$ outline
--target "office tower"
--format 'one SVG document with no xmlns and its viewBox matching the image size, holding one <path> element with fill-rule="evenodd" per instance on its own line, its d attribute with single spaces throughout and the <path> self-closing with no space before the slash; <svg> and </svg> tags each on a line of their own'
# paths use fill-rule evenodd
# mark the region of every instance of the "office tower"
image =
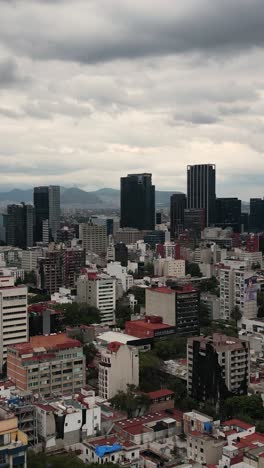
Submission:
<svg viewBox="0 0 264 468">
<path fill-rule="evenodd" d="M 7 347 L 12 344 L 27 342 L 28 338 L 28 328 L 27 305 L 27 293 L 28 295 L 27 287 L 23 286 L 14 287 L 14 277 L 3 277 L 1 282 L 1 275 L 0 277 L 0 372 L 2 372 L 3 366 L 6 361 L 7 355 Z"/>
<path fill-rule="evenodd" d="M 41 186 L 34 188 L 34 202 L 36 217 L 36 223 L 35 242 L 46 242 L 50 240 L 57 241 L 57 232 L 60 227 L 60 186 Z M 48 236 L 50 238 L 47 240 Z"/>
<path fill-rule="evenodd" d="M 216 198 L 216 209 L 215 222 L 216 226 L 224 228 L 228 227 L 232 227 L 234 232 L 241 232 L 241 201 L 237 198 Z"/>
<path fill-rule="evenodd" d="M 52 239 L 56 242 L 57 240 L 57 233 L 60 227 L 60 186 L 49 186 L 49 227 Z"/>
<path fill-rule="evenodd" d="M 6 214 L 0 214 L 0 246 L 2 242 L 2 244 L 6 244 L 6 235 L 7 225 L 8 215 Z"/>
<path fill-rule="evenodd" d="M 116 279 L 106 274 L 89 273 L 86 275 L 81 275 L 77 280 L 77 302 L 82 303 L 86 303 L 99 309 L 100 311 L 101 323 L 111 325 L 115 323 L 116 294 Z"/>
<path fill-rule="evenodd" d="M 250 231 L 257 232 L 264 230 L 264 199 L 258 198 L 251 198 L 250 201 L 250 210 L 249 223 L 249 227 Z"/>
<path fill-rule="evenodd" d="M 141 230 L 155 230 L 155 187 L 152 183 L 152 174 L 142 173 L 144 174 L 130 174 L 126 177 L 121 177 L 121 214 L 120 227 L 123 228 L 127 227 L 130 228 L 135 228 Z"/>
<path fill-rule="evenodd" d="M 34 209 L 32 205 L 27 205 L 23 203 L 17 204 L 8 205 L 7 210 L 7 217 L 6 238 L 7 244 L 11 246 L 19 247 L 23 249 L 33 246 L 33 236 L 34 214 Z"/>
<path fill-rule="evenodd" d="M 127 267 L 128 261 L 128 248 L 125 243 L 121 242 L 119 242 L 115 244 L 115 261 L 120 262 L 123 267 Z"/>
<path fill-rule="evenodd" d="M 247 391 L 250 375 L 250 359 L 249 342 L 236 338 L 214 333 L 212 337 L 197 337 L 189 338 L 187 344 L 187 366 L 188 370 L 187 377 L 187 389 L 188 395 L 198 401 L 205 401 L 212 404 L 219 404 L 221 410 L 221 404 L 225 398 L 240 395 L 247 395 Z"/>
<path fill-rule="evenodd" d="M 216 169 L 215 165 L 209 164 L 204 164 L 198 165 L 187 166 L 187 209 L 205 209 L 205 225 L 208 226 L 214 223 L 215 207 L 215 175 Z"/>
<path fill-rule="evenodd" d="M 106 224 L 98 225 L 100 224 L 95 224 L 91 223 L 84 223 L 80 224 L 79 229 L 79 237 L 82 242 L 82 246 L 86 251 L 90 251 L 98 255 L 102 255 L 106 254 L 107 250 L 107 229 Z"/>
<path fill-rule="evenodd" d="M 101 354 L 101 359 L 99 365 L 98 383 L 99 385 L 99 397 L 109 400 L 108 399 L 112 398 L 120 391 L 126 392 L 128 384 L 137 387 L 139 383 L 139 354 L 137 348 L 117 342 L 108 343 L 107 349 L 103 350 Z"/>
<path fill-rule="evenodd" d="M 44 397 L 48 397 L 55 393 L 68 394 L 74 393 L 82 388 L 85 383 L 85 359 L 82 346 L 78 340 L 69 338 L 66 334 L 62 333 L 61 334 L 45 336 L 35 336 L 30 338 L 30 341 L 19 345 L 11 344 L 8 346 L 7 359 L 7 374 L 9 379 L 13 381 L 15 385 L 18 389 L 35 393 Z"/>
<path fill-rule="evenodd" d="M 184 226 L 185 228 L 194 232 L 196 236 L 200 237 L 202 231 L 204 230 L 206 222 L 205 219 L 206 215 L 205 210 L 204 208 L 188 208 L 184 210 Z"/>
<path fill-rule="evenodd" d="M 40 285 L 41 289 L 46 290 L 50 294 L 52 294 L 59 291 L 59 288 L 63 286 L 64 281 L 63 274 L 63 250 L 55 250 L 46 252 L 45 256 L 38 259 L 38 274 L 40 281 Z"/>
<path fill-rule="evenodd" d="M 174 238 L 177 237 L 178 234 L 183 231 L 184 227 L 184 211 L 186 208 L 187 201 L 186 196 L 185 194 L 173 194 L 170 199 L 170 227 L 171 233 Z"/>
<path fill-rule="evenodd" d="M 164 322 L 175 327 L 175 332 L 180 335 L 192 335 L 199 334 L 199 315 L 200 293 L 193 288 L 191 284 L 186 284 L 188 285 L 174 289 L 167 287 L 158 287 L 146 289 L 146 315 L 154 315 L 161 316 Z"/>
</svg>

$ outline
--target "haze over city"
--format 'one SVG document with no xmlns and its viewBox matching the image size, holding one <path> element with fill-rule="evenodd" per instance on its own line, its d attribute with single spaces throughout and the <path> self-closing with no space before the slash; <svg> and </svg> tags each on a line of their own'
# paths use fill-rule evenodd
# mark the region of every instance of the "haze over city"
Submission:
<svg viewBox="0 0 264 468">
<path fill-rule="evenodd" d="M 43 184 L 75 185 L 86 190 L 108 187 L 119 188 L 119 176 L 131 172 L 152 172 L 155 185 L 160 190 L 186 191 L 186 165 L 212 162 L 217 166 L 217 196 L 237 196 L 244 200 L 261 195 L 264 168 L 263 151 L 263 79 L 264 3 L 260 0 L 224 0 L 211 2 L 206 0 L 175 2 L 168 0 L 143 1 L 114 0 L 61 0 L 53 1 L 1 1 L 0 60 L 0 152 L 1 192 L 15 187 L 25 188 Z"/>
</svg>

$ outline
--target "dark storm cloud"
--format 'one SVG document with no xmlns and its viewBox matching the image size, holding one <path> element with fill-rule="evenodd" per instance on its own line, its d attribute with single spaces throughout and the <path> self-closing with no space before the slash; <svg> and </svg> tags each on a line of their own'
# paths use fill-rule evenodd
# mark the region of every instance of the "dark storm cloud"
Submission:
<svg viewBox="0 0 264 468">
<path fill-rule="evenodd" d="M 0 58 L 0 88 L 4 88 L 11 87 L 18 84 L 24 84 L 27 82 L 27 78 L 22 75 L 15 60 L 15 59 L 9 57 L 5 58 Z"/>
<path fill-rule="evenodd" d="M 140 57 L 174 54 L 200 51 L 212 54 L 225 51 L 234 53 L 245 48 L 262 46 L 264 42 L 264 0 L 188 0 L 183 3 L 169 0 L 137 0 L 132 2 L 128 0 L 99 0 L 95 3 L 84 0 L 51 2 L 40 0 L 36 1 L 20 0 L 15 5 L 2 3 L 2 15 L 4 19 L 0 34 L 7 47 L 34 58 L 67 60 L 88 63 L 104 62 L 119 59 L 132 59 Z"/>
</svg>

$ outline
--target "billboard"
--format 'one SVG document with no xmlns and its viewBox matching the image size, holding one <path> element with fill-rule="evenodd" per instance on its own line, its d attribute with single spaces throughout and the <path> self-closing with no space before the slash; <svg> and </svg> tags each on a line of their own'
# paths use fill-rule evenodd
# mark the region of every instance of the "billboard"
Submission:
<svg viewBox="0 0 264 468">
<path fill-rule="evenodd" d="M 257 301 L 257 277 L 255 276 L 253 276 L 246 279 L 245 280 L 245 289 L 244 302 Z"/>
</svg>

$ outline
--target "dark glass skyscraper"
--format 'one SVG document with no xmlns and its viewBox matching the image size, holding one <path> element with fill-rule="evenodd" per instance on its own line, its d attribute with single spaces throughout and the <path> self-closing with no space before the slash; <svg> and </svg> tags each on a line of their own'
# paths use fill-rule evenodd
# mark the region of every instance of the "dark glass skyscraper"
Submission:
<svg viewBox="0 0 264 468">
<path fill-rule="evenodd" d="M 152 183 L 152 175 L 147 173 L 141 174 L 130 174 L 126 177 L 121 177 L 121 212 L 120 227 L 123 228 L 125 227 L 134 228 L 141 230 L 154 230 L 155 226 L 155 187 Z"/>
<path fill-rule="evenodd" d="M 216 196 L 215 191 L 215 176 L 216 170 L 215 165 L 209 164 L 203 164 L 199 165 L 195 165 L 187 166 L 187 209 L 205 209 L 205 225 L 208 226 L 214 223 L 215 207 L 215 200 Z"/>
<path fill-rule="evenodd" d="M 183 231 L 184 227 L 184 211 L 186 208 L 187 201 L 186 199 L 186 195 L 184 194 L 178 193 L 180 194 L 173 194 L 170 199 L 170 223 L 171 233 L 174 238 L 177 234 L 178 234 Z"/>
<path fill-rule="evenodd" d="M 31 205 L 22 204 L 16 204 L 8 205 L 7 210 L 6 242 L 8 246 L 9 245 L 25 249 L 33 246 L 33 236 L 34 214 L 34 207 Z"/>
<path fill-rule="evenodd" d="M 249 226 L 250 230 L 254 232 L 259 232 L 264 230 L 264 199 L 258 198 L 251 198 L 250 201 L 250 209 Z"/>
<path fill-rule="evenodd" d="M 34 202 L 36 217 L 35 242 L 49 241 L 51 239 L 55 241 L 57 240 L 57 232 L 60 227 L 60 186 L 41 186 L 34 188 Z M 48 239 L 44 239 L 44 230 L 48 228 Z"/>
<path fill-rule="evenodd" d="M 216 226 L 224 228 L 228 227 L 232 227 L 234 232 L 241 232 L 241 201 L 237 198 L 216 198 L 216 211 L 215 222 Z"/>
</svg>

